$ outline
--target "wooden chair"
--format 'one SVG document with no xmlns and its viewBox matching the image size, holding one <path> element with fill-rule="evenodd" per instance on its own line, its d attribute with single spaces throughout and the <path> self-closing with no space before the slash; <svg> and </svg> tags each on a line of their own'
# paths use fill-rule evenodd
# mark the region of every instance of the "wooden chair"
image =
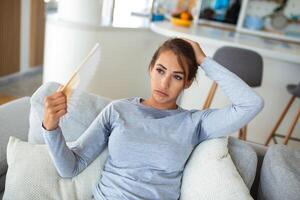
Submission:
<svg viewBox="0 0 300 200">
<path fill-rule="evenodd" d="M 287 145 L 287 144 L 290 139 L 293 140 L 300 142 L 300 140 L 299 138 L 291 137 L 292 134 L 295 127 L 300 116 L 300 105 L 297 112 L 294 118 L 293 119 L 291 124 L 286 135 L 277 134 L 276 132 L 281 123 L 286 115 L 289 109 L 293 103 L 296 98 L 300 98 L 300 83 L 297 85 L 287 85 L 287 88 L 288 92 L 292 94 L 292 96 L 280 116 L 272 130 L 268 137 L 268 138 L 265 144 L 267 146 L 270 142 L 272 138 L 275 144 L 277 144 L 276 136 L 279 137 L 284 138 L 284 140 L 283 144 Z"/>
<path fill-rule="evenodd" d="M 251 87 L 257 87 L 261 86 L 263 69 L 263 60 L 261 56 L 257 53 L 251 50 L 243 49 L 241 48 L 224 46 L 218 49 L 214 54 L 213 59 L 241 78 L 244 81 Z M 216 82 L 214 81 L 210 89 L 209 93 L 205 102 L 202 109 L 206 109 L 210 107 L 212 102 L 218 86 Z M 247 136 L 247 125 L 239 130 L 239 138 L 245 140 L 246 140 Z"/>
</svg>

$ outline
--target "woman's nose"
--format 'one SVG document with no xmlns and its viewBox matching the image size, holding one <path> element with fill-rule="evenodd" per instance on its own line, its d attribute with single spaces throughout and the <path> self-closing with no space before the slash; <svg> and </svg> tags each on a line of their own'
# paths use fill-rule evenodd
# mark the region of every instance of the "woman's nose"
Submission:
<svg viewBox="0 0 300 200">
<path fill-rule="evenodd" d="M 165 78 L 164 76 L 161 82 L 161 86 L 162 88 L 160 89 L 168 89 L 170 85 L 170 80 L 171 80 L 169 76 L 165 76 Z"/>
</svg>

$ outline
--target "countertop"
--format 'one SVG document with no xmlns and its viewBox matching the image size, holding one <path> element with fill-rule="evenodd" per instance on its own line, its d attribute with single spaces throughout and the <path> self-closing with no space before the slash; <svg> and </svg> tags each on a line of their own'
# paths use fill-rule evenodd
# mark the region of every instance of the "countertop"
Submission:
<svg viewBox="0 0 300 200">
<path fill-rule="evenodd" d="M 271 58 L 278 60 L 300 64 L 300 44 L 287 42 L 273 39 L 266 38 L 259 36 L 255 36 L 248 34 L 240 33 L 233 31 L 220 28 L 212 27 L 203 25 L 195 24 L 188 28 L 184 27 L 176 26 L 172 24 L 168 21 L 164 21 L 160 22 L 155 22 L 150 24 L 150 29 L 155 32 L 162 35 L 170 37 L 185 37 L 196 41 L 202 44 L 209 44 L 217 46 L 231 46 L 249 49 L 253 50 L 259 53 L 263 56 Z"/>
</svg>

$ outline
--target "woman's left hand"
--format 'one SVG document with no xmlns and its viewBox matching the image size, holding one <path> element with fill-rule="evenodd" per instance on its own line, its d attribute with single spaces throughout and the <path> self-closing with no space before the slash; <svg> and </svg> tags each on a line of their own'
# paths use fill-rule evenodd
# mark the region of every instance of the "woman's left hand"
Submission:
<svg viewBox="0 0 300 200">
<path fill-rule="evenodd" d="M 192 40 L 190 40 L 185 38 L 181 38 L 184 40 L 190 43 L 194 50 L 196 58 L 198 65 L 201 65 L 203 61 L 206 56 L 205 54 L 198 43 Z"/>
</svg>

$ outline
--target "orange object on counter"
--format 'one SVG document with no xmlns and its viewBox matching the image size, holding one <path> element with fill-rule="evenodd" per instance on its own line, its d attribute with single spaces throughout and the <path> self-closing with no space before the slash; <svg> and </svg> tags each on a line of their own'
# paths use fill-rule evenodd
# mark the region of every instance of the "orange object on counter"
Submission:
<svg viewBox="0 0 300 200">
<path fill-rule="evenodd" d="M 190 16 L 187 12 L 183 12 L 180 14 L 180 18 L 183 20 L 189 20 Z"/>
<path fill-rule="evenodd" d="M 173 17 L 171 19 L 171 23 L 175 25 L 181 26 L 188 27 L 192 25 L 192 20 L 184 20 L 179 18 Z"/>
</svg>

